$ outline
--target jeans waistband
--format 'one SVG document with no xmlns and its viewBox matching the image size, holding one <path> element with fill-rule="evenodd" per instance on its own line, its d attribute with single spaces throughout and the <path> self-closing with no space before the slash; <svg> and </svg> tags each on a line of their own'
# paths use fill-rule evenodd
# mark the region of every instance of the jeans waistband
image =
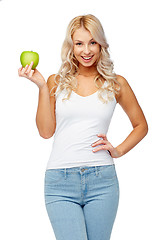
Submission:
<svg viewBox="0 0 160 240">
<path fill-rule="evenodd" d="M 97 175 L 99 171 L 105 169 L 103 168 L 107 168 L 111 166 L 114 166 L 114 164 L 110 165 L 106 165 L 98 166 L 90 166 L 74 167 L 69 168 L 53 169 L 47 169 L 49 170 L 56 171 L 60 171 L 66 173 L 64 174 L 69 173 L 76 173 L 80 172 L 82 175 L 85 171 L 85 173 L 89 173 L 96 172 Z"/>
</svg>

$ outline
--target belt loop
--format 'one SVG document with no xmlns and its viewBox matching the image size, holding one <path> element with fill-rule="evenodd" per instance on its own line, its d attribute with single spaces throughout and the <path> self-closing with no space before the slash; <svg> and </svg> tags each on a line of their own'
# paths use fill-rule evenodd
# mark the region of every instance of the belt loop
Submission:
<svg viewBox="0 0 160 240">
<path fill-rule="evenodd" d="M 66 179 L 66 167 L 65 169 L 65 181 Z"/>
<path fill-rule="evenodd" d="M 98 169 L 95 165 L 96 172 L 96 176 L 98 176 Z"/>
</svg>

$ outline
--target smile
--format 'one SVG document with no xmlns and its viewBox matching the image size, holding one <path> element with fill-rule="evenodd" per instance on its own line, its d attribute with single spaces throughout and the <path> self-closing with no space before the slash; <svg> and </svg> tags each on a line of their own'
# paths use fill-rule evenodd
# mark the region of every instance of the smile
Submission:
<svg viewBox="0 0 160 240">
<path fill-rule="evenodd" d="M 93 56 L 93 55 L 89 57 L 83 57 L 82 55 L 82 58 L 86 60 L 90 60 Z"/>
<path fill-rule="evenodd" d="M 81 56 L 84 62 L 87 63 L 91 61 L 94 55 L 93 55 L 89 57 L 85 57 Z"/>
</svg>

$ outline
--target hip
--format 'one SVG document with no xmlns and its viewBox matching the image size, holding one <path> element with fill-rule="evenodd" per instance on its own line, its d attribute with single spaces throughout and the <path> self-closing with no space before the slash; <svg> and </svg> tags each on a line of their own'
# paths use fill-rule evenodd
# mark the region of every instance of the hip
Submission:
<svg viewBox="0 0 160 240">
<path fill-rule="evenodd" d="M 119 183 L 116 171 L 115 164 L 110 165 L 98 166 L 88 167 L 88 166 L 68 168 L 56 169 L 50 169 L 46 170 L 45 175 L 45 195 L 48 203 L 53 200 L 53 197 L 56 197 L 56 200 L 61 198 L 61 196 L 71 197 L 75 199 L 83 200 L 92 199 L 93 196 L 101 196 L 101 195 L 109 197 L 109 196 L 116 197 L 119 195 Z"/>
</svg>

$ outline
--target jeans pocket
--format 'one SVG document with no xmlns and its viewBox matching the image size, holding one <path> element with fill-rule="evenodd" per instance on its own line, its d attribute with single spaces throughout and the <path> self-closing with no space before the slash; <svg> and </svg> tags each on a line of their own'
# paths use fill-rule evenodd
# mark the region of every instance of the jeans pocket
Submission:
<svg viewBox="0 0 160 240">
<path fill-rule="evenodd" d="M 108 165 L 104 167 L 100 168 L 100 175 L 102 179 L 110 180 L 111 178 L 111 180 L 116 178 L 117 176 L 114 164 L 112 165 Z"/>
<path fill-rule="evenodd" d="M 46 170 L 45 177 L 45 185 L 51 185 L 55 183 L 59 183 L 63 178 L 64 173 L 60 171 L 53 169 L 48 169 L 50 170 Z"/>
</svg>

